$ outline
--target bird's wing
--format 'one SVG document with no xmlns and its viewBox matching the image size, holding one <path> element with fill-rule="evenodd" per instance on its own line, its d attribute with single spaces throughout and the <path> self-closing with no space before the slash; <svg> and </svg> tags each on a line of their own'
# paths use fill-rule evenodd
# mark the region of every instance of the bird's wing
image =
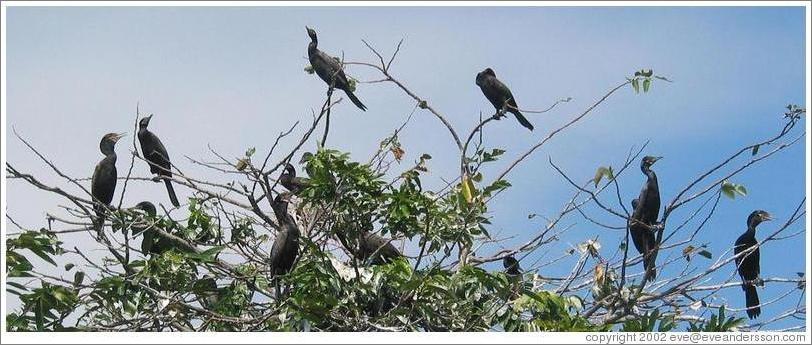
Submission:
<svg viewBox="0 0 812 345">
<path fill-rule="evenodd" d="M 139 140 L 141 143 L 141 148 L 145 159 L 153 164 L 150 165 L 150 172 L 152 173 L 171 176 L 171 172 L 165 170 L 171 170 L 171 164 L 167 150 L 158 137 L 151 132 L 147 132 L 142 135 L 139 135 Z M 164 169 L 157 168 L 159 167 L 163 168 Z M 158 167 L 152 165 L 157 165 Z"/>
<path fill-rule="evenodd" d="M 276 238 L 272 246 L 271 251 L 269 256 L 271 263 L 271 267 L 278 263 L 281 258 L 281 253 L 285 243 L 287 239 L 287 232 L 281 229 L 277 234 Z"/>
<path fill-rule="evenodd" d="M 496 109 L 502 109 L 502 108 L 507 100 L 508 104 L 515 107 L 515 101 L 508 101 L 512 100 L 513 96 L 509 88 L 495 77 L 488 77 L 485 81 L 482 87 L 482 90 L 488 100 L 493 104 Z"/>
<path fill-rule="evenodd" d="M 106 203 L 111 203 L 115 190 L 117 175 L 117 171 L 114 164 L 108 164 L 107 157 L 96 165 L 91 183 L 91 193 L 100 201 Z"/>
<path fill-rule="evenodd" d="M 317 73 L 325 82 L 329 83 L 335 77 L 335 87 L 339 89 L 345 88 L 349 83 L 340 63 L 325 53 L 319 50 L 317 53 L 312 56 L 311 63 L 312 66 Z"/>
<path fill-rule="evenodd" d="M 734 245 L 734 255 L 738 255 L 740 253 L 744 250 L 745 250 L 745 244 L 741 235 L 736 241 Z M 738 256 L 737 256 L 735 260 L 737 267 L 741 268 L 741 265 L 742 257 Z"/>
<path fill-rule="evenodd" d="M 754 279 L 760 276 L 760 248 L 757 247 L 752 253 L 751 255 L 751 259 L 753 263 L 754 272 Z"/>
</svg>

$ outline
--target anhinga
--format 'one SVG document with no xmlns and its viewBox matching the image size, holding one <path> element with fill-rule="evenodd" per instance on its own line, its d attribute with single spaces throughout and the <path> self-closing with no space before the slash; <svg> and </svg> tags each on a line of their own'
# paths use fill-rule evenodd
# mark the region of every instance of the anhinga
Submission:
<svg viewBox="0 0 812 345">
<path fill-rule="evenodd" d="M 365 111 L 366 107 L 354 94 L 350 87 L 350 83 L 343 70 L 341 63 L 332 57 L 319 50 L 317 46 L 318 44 L 317 35 L 314 29 L 306 27 L 307 32 L 311 40 L 308 46 L 308 56 L 311 66 L 318 76 L 330 86 L 331 85 L 336 89 L 343 90 L 351 101 L 360 109 Z"/>
<path fill-rule="evenodd" d="M 638 198 L 632 201 L 634 210 L 628 225 L 631 237 L 638 252 L 643 255 L 644 268 L 646 269 L 645 279 L 652 281 L 656 278 L 656 268 L 654 252 L 656 249 L 656 235 L 653 227 L 657 224 L 657 220 L 659 215 L 660 199 L 658 183 L 656 174 L 650 168 L 654 163 L 662 157 L 645 156 L 641 161 L 641 170 L 647 176 L 647 180 L 642 189 Z"/>
<path fill-rule="evenodd" d="M 269 263 L 272 276 L 285 274 L 290 271 L 299 252 L 299 241 L 300 231 L 292 216 L 288 214 L 288 194 L 278 194 L 274 199 L 272 203 L 272 207 L 277 219 L 279 227 L 275 241 L 272 246 L 269 259 Z"/>
<path fill-rule="evenodd" d="M 139 123 L 138 138 L 141 145 L 142 154 L 149 164 L 151 173 L 156 174 L 164 181 L 171 202 L 176 208 L 180 205 L 178 201 L 170 179 L 172 176 L 170 159 L 166 149 L 158 137 L 147 129 L 150 121 L 153 115 L 141 119 Z"/>
<path fill-rule="evenodd" d="M 736 240 L 734 251 L 738 268 L 738 272 L 743 281 L 742 288 L 745 294 L 748 318 L 752 319 L 758 317 L 761 312 L 759 298 L 757 293 L 756 286 L 759 282 L 760 268 L 760 257 L 759 250 L 755 236 L 756 228 L 761 222 L 768 221 L 772 219 L 771 215 L 765 211 L 761 210 L 756 210 L 750 214 L 747 220 L 747 231 Z M 738 255 L 754 246 L 757 246 L 754 250 L 741 256 Z"/>
<path fill-rule="evenodd" d="M 296 171 L 293 165 L 289 163 L 287 163 L 284 169 L 284 172 L 280 175 L 279 182 L 280 184 L 291 192 L 296 195 L 309 185 L 309 180 L 305 178 L 299 177 L 296 176 Z"/>
<path fill-rule="evenodd" d="M 121 138 L 127 134 L 123 133 L 108 133 L 101 138 L 100 145 L 100 150 L 105 156 L 96 166 L 92 176 L 91 189 L 91 193 L 96 202 L 108 205 L 112 202 L 115 190 L 117 179 L 115 144 Z M 97 216 L 93 223 L 97 232 L 101 232 L 104 221 L 105 206 L 95 204 L 94 209 Z"/>
<path fill-rule="evenodd" d="M 481 89 L 486 98 L 493 104 L 497 111 L 504 109 L 508 112 L 513 113 L 522 126 L 532 131 L 534 127 L 522 114 L 519 110 L 516 101 L 508 87 L 496 78 L 495 72 L 491 68 L 487 68 L 476 75 L 476 83 Z"/>
<path fill-rule="evenodd" d="M 517 259 L 511 255 L 512 256 L 507 256 L 503 258 L 503 266 L 505 269 L 505 273 L 510 276 L 516 276 L 521 275 L 521 268 Z"/>
</svg>

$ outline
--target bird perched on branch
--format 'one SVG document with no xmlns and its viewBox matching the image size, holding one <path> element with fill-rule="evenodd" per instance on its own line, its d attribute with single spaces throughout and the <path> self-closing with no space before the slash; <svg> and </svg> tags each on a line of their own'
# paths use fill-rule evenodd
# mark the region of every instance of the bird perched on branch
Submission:
<svg viewBox="0 0 812 345">
<path fill-rule="evenodd" d="M 516 276 L 521 275 L 521 268 L 517 259 L 511 255 L 503 258 L 503 266 L 505 269 L 505 273 L 510 276 Z"/>
<path fill-rule="evenodd" d="M 158 178 L 163 179 L 171 202 L 176 208 L 180 205 L 178 201 L 170 179 L 172 176 L 170 159 L 166 149 L 158 137 L 153 133 L 147 129 L 153 115 L 141 119 L 139 123 L 138 138 L 141 145 L 141 150 L 144 157 L 150 165 L 150 172 L 158 175 Z"/>
<path fill-rule="evenodd" d="M 286 193 L 281 193 L 276 196 L 272 203 L 272 207 L 278 222 L 278 229 L 276 239 L 272 246 L 269 259 L 269 264 L 272 276 L 282 275 L 288 273 L 291 269 L 299 253 L 299 241 L 300 231 L 292 216 L 288 212 L 288 199 L 290 195 Z"/>
<path fill-rule="evenodd" d="M 735 260 L 738 268 L 738 272 L 743 281 L 742 288 L 745 293 L 748 318 L 753 319 L 759 316 L 761 312 L 758 294 L 756 289 L 756 285 L 764 283 L 760 281 L 760 255 L 758 246 L 758 242 L 755 237 L 756 228 L 761 222 L 773 220 L 771 216 L 768 212 L 761 210 L 756 210 L 750 214 L 747 220 L 747 231 L 736 240 L 735 245 L 734 252 L 736 256 Z M 738 255 L 755 246 L 757 247 L 750 252 L 740 256 Z"/>
<path fill-rule="evenodd" d="M 100 145 L 100 151 L 105 157 L 96 165 L 91 182 L 91 193 L 95 201 L 108 206 L 112 201 L 114 194 L 117 181 L 117 177 L 115 145 L 118 140 L 127 134 L 125 133 L 108 133 L 101 138 Z M 94 210 L 97 217 L 94 221 L 94 227 L 100 234 L 104 222 L 105 206 L 94 204 Z"/>
<path fill-rule="evenodd" d="M 656 256 L 654 255 L 656 250 L 656 235 L 654 229 L 659 215 L 660 201 L 660 197 L 657 177 L 651 166 L 663 157 L 644 156 L 641 162 L 641 170 L 647 178 L 638 198 L 632 201 L 634 211 L 628 223 L 628 227 L 635 246 L 639 253 L 643 255 L 644 267 L 646 271 L 645 276 L 646 280 L 653 281 L 656 276 Z"/>
<path fill-rule="evenodd" d="M 280 175 L 279 182 L 280 184 L 291 192 L 296 195 L 309 185 L 309 179 L 296 176 L 296 171 L 293 165 L 289 163 L 287 163 L 284 169 L 284 172 Z"/>
<path fill-rule="evenodd" d="M 495 72 L 491 68 L 487 68 L 476 75 L 476 83 L 481 89 L 486 98 L 491 102 L 497 111 L 504 110 L 513 114 L 522 126 L 532 131 L 534 127 L 523 115 L 520 111 L 513 95 L 508 87 L 496 78 Z"/>
<path fill-rule="evenodd" d="M 313 69 L 320 78 L 333 88 L 343 90 L 351 101 L 360 109 L 364 111 L 368 108 L 355 96 L 349 81 L 343 70 L 341 62 L 326 54 L 318 49 L 317 33 L 313 29 L 306 27 L 307 32 L 311 40 L 308 46 L 308 58 Z"/>
<path fill-rule="evenodd" d="M 361 222 L 359 233 L 357 233 L 357 238 L 350 237 L 348 233 L 342 229 L 337 230 L 336 234 L 339 240 L 346 249 L 357 259 L 365 263 L 369 260 L 372 265 L 380 265 L 392 262 L 395 259 L 404 255 L 392 244 L 390 239 L 385 238 L 369 230 L 373 228 L 371 216 L 368 216 L 366 220 Z"/>
<path fill-rule="evenodd" d="M 161 254 L 170 248 L 165 240 L 155 234 L 154 224 L 151 224 L 157 214 L 156 206 L 148 201 L 142 201 L 132 208 L 143 211 L 145 213 L 138 223 L 133 226 L 133 237 L 141 234 L 142 237 L 141 248 L 142 253 L 147 254 Z"/>
<path fill-rule="evenodd" d="M 364 232 L 360 238 L 360 249 L 357 253 L 358 258 L 364 261 L 366 261 L 372 258 L 372 265 L 379 265 L 391 262 L 398 257 L 402 257 L 402 253 L 392 244 L 390 240 L 371 232 Z"/>
</svg>

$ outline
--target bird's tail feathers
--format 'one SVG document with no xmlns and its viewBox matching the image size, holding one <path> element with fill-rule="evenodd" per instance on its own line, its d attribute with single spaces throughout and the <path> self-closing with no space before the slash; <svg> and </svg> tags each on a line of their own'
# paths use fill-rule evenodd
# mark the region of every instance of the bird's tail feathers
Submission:
<svg viewBox="0 0 812 345">
<path fill-rule="evenodd" d="M 747 314 L 750 319 L 756 318 L 760 315 L 761 311 L 760 306 L 759 308 L 760 303 L 757 291 L 755 286 L 751 284 L 747 283 L 743 286 L 745 293 L 747 309 Z"/>
<path fill-rule="evenodd" d="M 180 206 L 179 202 L 176 196 L 176 194 L 170 180 L 168 179 L 164 179 L 164 180 L 169 197 L 172 204 L 176 207 Z"/>
<path fill-rule="evenodd" d="M 363 111 L 366 111 L 367 107 L 355 96 L 353 92 L 344 90 L 346 91 L 345 92 L 348 97 L 357 107 Z"/>
<path fill-rule="evenodd" d="M 533 131 L 534 127 L 520 111 L 511 109 L 511 111 L 515 116 L 522 126 L 532 131 Z"/>
</svg>

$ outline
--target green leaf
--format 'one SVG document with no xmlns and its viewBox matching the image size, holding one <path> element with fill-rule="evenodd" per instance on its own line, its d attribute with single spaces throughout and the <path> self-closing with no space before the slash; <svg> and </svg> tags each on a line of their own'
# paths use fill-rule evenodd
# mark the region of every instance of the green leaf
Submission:
<svg viewBox="0 0 812 345">
<path fill-rule="evenodd" d="M 224 246 L 216 246 L 211 248 L 210 248 L 199 253 L 191 253 L 186 255 L 190 257 L 205 262 L 211 262 L 215 261 L 215 256 L 226 247 Z"/>
<path fill-rule="evenodd" d="M 752 148 L 751 155 L 753 156 L 757 155 L 759 151 L 760 145 L 756 145 Z"/>
<path fill-rule="evenodd" d="M 607 167 L 600 166 L 596 171 L 595 175 L 593 179 L 596 189 L 603 178 L 605 175 L 608 179 L 612 179 L 614 178 L 613 173 L 611 166 L 607 168 Z"/>
<path fill-rule="evenodd" d="M 747 188 L 742 185 L 737 184 L 727 181 L 723 181 L 721 187 L 721 192 L 726 196 L 732 199 L 735 199 L 736 195 L 747 196 Z"/>
<path fill-rule="evenodd" d="M 245 154 L 246 157 L 250 157 L 256 152 L 256 148 L 254 147 L 252 147 L 247 150 Z"/>
<path fill-rule="evenodd" d="M 706 250 L 700 250 L 697 254 L 702 256 L 708 259 L 712 259 L 712 253 Z"/>
<path fill-rule="evenodd" d="M 639 84 L 638 79 L 633 79 L 631 83 L 633 88 L 635 92 L 635 93 L 639 93 Z"/>
<path fill-rule="evenodd" d="M 40 248 L 36 247 L 34 248 L 29 248 L 32 252 L 47 262 L 54 266 L 57 266 L 56 262 L 47 254 L 43 252 Z"/>
<path fill-rule="evenodd" d="M 645 79 L 643 82 L 643 91 L 644 93 L 649 91 L 650 86 L 651 82 L 651 79 Z"/>
<path fill-rule="evenodd" d="M 66 263 L 64 267 L 65 271 L 70 271 L 75 265 L 72 263 Z"/>
</svg>

